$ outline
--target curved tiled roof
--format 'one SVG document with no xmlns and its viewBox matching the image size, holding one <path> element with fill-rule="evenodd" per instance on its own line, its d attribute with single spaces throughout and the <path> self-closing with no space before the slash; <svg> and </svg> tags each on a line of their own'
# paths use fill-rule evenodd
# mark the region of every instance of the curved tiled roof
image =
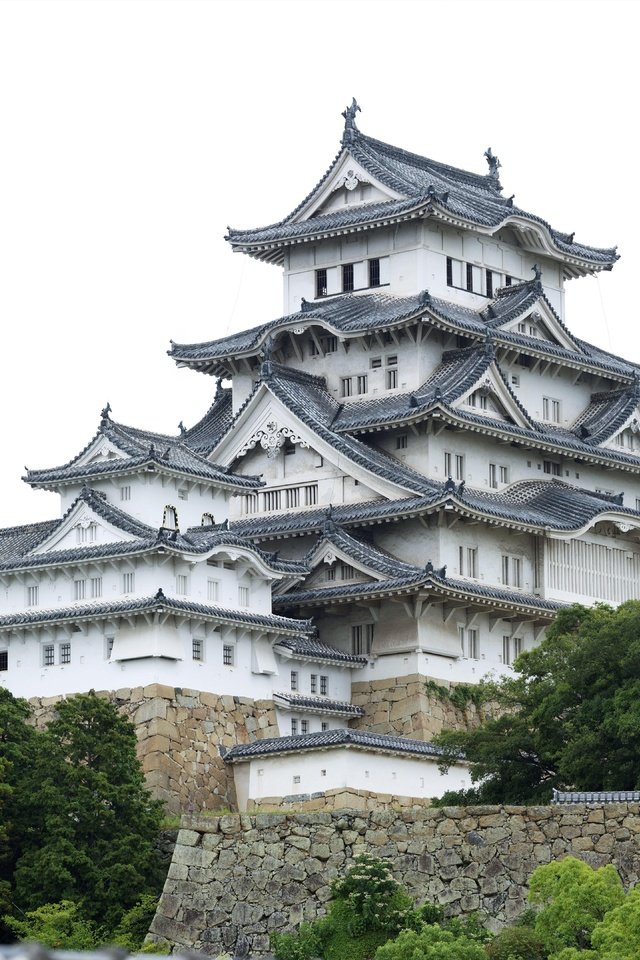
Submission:
<svg viewBox="0 0 640 960">
<path fill-rule="evenodd" d="M 640 403 L 640 384 L 637 380 L 630 388 L 593 394 L 590 403 L 574 423 L 573 430 L 584 443 L 595 446 L 613 437 L 625 423 Z"/>
<path fill-rule="evenodd" d="M 229 763 L 240 762 L 257 757 L 345 746 L 381 752 L 401 753 L 436 758 L 443 755 L 444 751 L 429 742 L 360 730 L 353 730 L 344 728 L 296 736 L 286 736 L 256 740 L 250 743 L 236 745 L 224 754 L 224 760 Z"/>
<path fill-rule="evenodd" d="M 275 555 L 261 550 L 239 532 L 230 530 L 227 525 L 191 528 L 183 533 L 165 528 L 156 529 L 138 520 L 107 501 L 105 495 L 85 487 L 60 519 L 36 525 L 37 533 L 31 527 L 0 530 L 0 570 L 9 570 L 86 562 L 149 551 L 172 551 L 183 554 L 206 554 L 218 547 L 239 547 L 256 555 L 272 571 L 301 576 L 308 572 L 308 568 L 302 563 L 279 558 Z M 86 503 L 93 513 L 112 526 L 136 538 L 113 543 L 79 545 L 62 550 L 51 549 L 44 552 L 32 552 L 57 530 L 63 528 L 67 518 L 80 502 Z"/>
<path fill-rule="evenodd" d="M 332 714 L 338 716 L 344 716 L 359 717 L 364 715 L 363 708 L 354 705 L 347 701 L 339 701 L 324 697 L 306 695 L 288 692 L 280 692 L 274 691 L 273 697 L 276 704 L 286 709 L 322 714 Z"/>
<path fill-rule="evenodd" d="M 418 573 L 425 573 L 423 569 L 404 562 L 381 550 L 375 546 L 351 535 L 328 518 L 323 525 L 322 533 L 317 542 L 307 554 L 304 561 L 309 566 L 314 555 L 321 549 L 324 543 L 328 543 L 340 550 L 355 562 L 374 570 L 385 576 L 396 576 L 400 573 L 409 576 Z"/>
<path fill-rule="evenodd" d="M 501 524 L 529 530 L 578 531 L 601 516 L 614 512 L 640 521 L 640 513 L 624 506 L 609 497 L 570 485 L 558 479 L 542 480 L 523 480 L 499 493 L 489 493 L 466 488 L 463 492 L 440 482 L 430 481 L 431 491 L 424 496 L 393 500 L 373 500 L 331 507 L 334 523 L 350 527 L 430 513 L 447 502 L 453 510 L 495 520 Z M 322 530 L 327 517 L 326 508 L 293 513 L 247 518 L 233 522 L 232 528 L 254 538 L 315 534 Z"/>
<path fill-rule="evenodd" d="M 233 419 L 232 402 L 232 390 L 228 388 L 222 388 L 219 381 L 215 399 L 203 418 L 185 432 L 180 439 L 187 446 L 200 456 L 207 457 L 222 436 L 228 429 Z"/>
<path fill-rule="evenodd" d="M 566 258 L 578 265 L 577 273 L 610 268 L 618 258 L 615 248 L 596 248 L 574 242 L 574 236 L 556 230 L 543 219 L 514 206 L 512 200 L 503 198 L 497 176 L 476 174 L 434 161 L 362 134 L 354 124 L 344 150 L 334 160 L 324 176 L 307 198 L 285 219 L 269 226 L 250 230 L 230 230 L 227 238 L 233 246 L 259 258 L 281 263 L 280 248 L 291 242 L 355 228 L 361 225 L 405 218 L 431 212 L 461 223 L 469 223 L 488 228 L 490 233 L 513 220 L 544 234 L 559 258 Z M 303 219 L 304 210 L 331 175 L 340 159 L 349 155 L 378 182 L 397 194 L 399 198 L 381 202 L 348 205 L 327 213 Z"/>
<path fill-rule="evenodd" d="M 297 658 L 310 661 L 330 662 L 357 668 L 366 666 L 368 658 L 346 653 L 326 643 L 315 637 L 299 636 L 278 640 L 274 647 L 275 653 L 284 649 Z"/>
<path fill-rule="evenodd" d="M 182 474 L 226 486 L 248 488 L 262 486 L 258 478 L 238 476 L 212 463 L 186 444 L 183 436 L 177 438 L 115 423 L 107 417 L 103 417 L 97 433 L 79 454 L 66 464 L 51 468 L 28 470 L 24 480 L 33 486 L 51 488 L 66 482 L 77 482 L 143 468 Z M 86 463 L 79 463 L 95 441 L 102 436 L 109 440 L 125 457 Z"/>
<path fill-rule="evenodd" d="M 272 614 L 259 614 L 244 610 L 231 610 L 212 604 L 206 605 L 198 602 L 167 597 L 160 588 L 154 596 L 139 597 L 117 601 L 103 601 L 49 609 L 33 608 L 0 616 L 0 629 L 12 628 L 39 624 L 105 618 L 121 615 L 139 614 L 166 610 L 187 616 L 198 616 L 215 621 L 241 624 L 261 627 L 275 633 L 295 634 L 313 631 L 311 620 L 297 620 Z"/>
</svg>

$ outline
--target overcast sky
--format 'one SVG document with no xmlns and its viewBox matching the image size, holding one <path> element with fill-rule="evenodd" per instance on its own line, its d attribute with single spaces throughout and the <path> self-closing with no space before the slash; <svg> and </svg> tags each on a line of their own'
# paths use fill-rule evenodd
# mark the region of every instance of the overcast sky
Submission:
<svg viewBox="0 0 640 960">
<path fill-rule="evenodd" d="M 57 516 L 57 497 L 29 489 L 20 479 L 24 467 L 54 466 L 74 456 L 92 437 L 107 399 L 120 422 L 171 433 L 198 420 L 211 401 L 213 380 L 175 366 L 166 355 L 170 339 L 185 343 L 212 339 L 281 315 L 280 269 L 233 254 L 223 238 L 227 225 L 258 228 L 286 216 L 320 177 L 338 150 L 344 107 L 355 95 L 362 107 L 357 123 L 367 134 L 448 163 L 484 174 L 487 146 L 499 156 L 505 195 L 588 245 L 618 245 L 621 259 L 612 273 L 568 283 L 568 324 L 577 335 L 639 361 L 640 351 L 635 286 L 640 260 L 637 127 L 637 4 L 630 2 L 411 0 L 233 0 L 106 0 L 1 0 L 0 9 L 0 303 L 2 330 L 1 404 L 3 443 L 0 526 Z"/>
</svg>

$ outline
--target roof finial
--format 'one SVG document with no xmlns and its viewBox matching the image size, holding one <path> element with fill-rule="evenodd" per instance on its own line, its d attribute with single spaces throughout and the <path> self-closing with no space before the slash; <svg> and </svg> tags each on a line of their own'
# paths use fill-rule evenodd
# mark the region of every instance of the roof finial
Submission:
<svg viewBox="0 0 640 960">
<path fill-rule="evenodd" d="M 537 263 L 531 268 L 534 275 L 534 281 L 540 281 L 542 275 L 542 271 L 539 265 Z"/>
<path fill-rule="evenodd" d="M 498 180 L 498 171 L 501 166 L 501 164 L 497 156 L 495 156 L 492 152 L 491 146 L 485 151 L 484 155 L 487 161 L 489 168 L 489 176 L 496 181 Z"/>
<path fill-rule="evenodd" d="M 181 437 L 182 436 L 187 432 L 185 427 L 183 421 L 181 420 L 178 425 L 178 428 L 180 432 Z"/>
<path fill-rule="evenodd" d="M 109 402 L 107 402 L 106 406 L 102 409 L 101 413 L 101 417 L 102 421 L 110 419 L 109 415 L 112 409 Z"/>
<path fill-rule="evenodd" d="M 347 106 L 342 113 L 342 115 L 345 120 L 345 125 L 342 139 L 342 143 L 345 144 L 353 142 L 354 136 L 357 131 L 355 120 L 357 112 L 361 112 L 361 109 L 354 97 L 350 106 Z"/>
</svg>

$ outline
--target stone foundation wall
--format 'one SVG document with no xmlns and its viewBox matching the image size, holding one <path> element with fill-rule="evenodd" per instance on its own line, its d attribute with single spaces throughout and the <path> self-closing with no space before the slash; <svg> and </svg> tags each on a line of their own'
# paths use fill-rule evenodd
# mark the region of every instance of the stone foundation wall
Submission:
<svg viewBox="0 0 640 960">
<path fill-rule="evenodd" d="M 640 804 L 622 804 L 603 807 L 486 807 L 290 813 L 263 813 L 184 819 L 158 910 L 151 928 L 151 940 L 167 939 L 178 952 L 187 948 L 214 955 L 233 948 L 240 933 L 248 936 L 254 956 L 269 955 L 269 932 L 289 928 L 325 913 L 332 878 L 343 875 L 355 856 L 366 852 L 389 859 L 395 878 L 404 885 L 417 903 L 428 899 L 445 905 L 449 915 L 483 911 L 494 930 L 517 917 L 526 906 L 527 882 L 536 865 L 572 854 L 596 867 L 613 862 L 627 888 L 640 881 Z"/>
<path fill-rule="evenodd" d="M 425 687 L 426 677 L 416 674 L 381 680 L 354 682 L 352 686 L 352 703 L 364 709 L 363 717 L 350 722 L 350 727 L 369 730 L 378 733 L 399 735 L 427 741 L 444 729 L 467 729 L 478 724 L 483 715 L 473 703 L 469 703 L 465 710 L 456 709 L 452 704 L 428 692 Z M 437 684 L 448 688 L 455 685 L 438 680 Z"/>
<path fill-rule="evenodd" d="M 369 811 L 387 809 L 425 809 L 431 806 L 431 799 L 422 799 L 363 790 L 346 787 L 347 788 L 336 788 L 319 793 L 294 795 L 286 797 L 268 797 L 249 800 L 250 812 L 296 811 L 330 811 L 347 809 L 353 811 Z"/>
<path fill-rule="evenodd" d="M 232 769 L 220 757 L 219 748 L 279 734 L 273 701 L 226 696 L 156 684 L 150 686 L 97 692 L 116 704 L 119 710 L 133 722 L 136 731 L 138 756 L 141 761 L 146 781 L 153 794 L 164 802 L 169 813 L 237 807 Z M 49 722 L 61 697 L 30 699 L 34 724 L 40 728 Z"/>
</svg>

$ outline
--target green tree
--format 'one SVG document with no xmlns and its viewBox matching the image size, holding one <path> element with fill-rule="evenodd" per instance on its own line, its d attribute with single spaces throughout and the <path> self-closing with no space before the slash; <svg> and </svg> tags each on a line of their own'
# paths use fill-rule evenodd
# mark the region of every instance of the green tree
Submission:
<svg viewBox="0 0 640 960">
<path fill-rule="evenodd" d="M 32 911 L 27 912 L 23 918 L 5 917 L 5 922 L 15 937 L 20 940 L 36 941 L 50 948 L 68 950 L 93 950 L 103 942 L 100 929 L 91 921 L 80 917 L 77 905 L 69 901 L 57 903 L 43 905 Z"/>
<path fill-rule="evenodd" d="M 436 925 L 426 925 L 420 931 L 404 930 L 393 940 L 380 947 L 375 954 L 375 960 L 487 960 L 487 955 L 482 945 L 464 936 L 459 936 Z"/>
<path fill-rule="evenodd" d="M 33 910 L 61 899 L 76 903 L 81 917 L 100 924 L 109 938 L 125 912 L 131 909 L 143 894 L 158 894 L 163 872 L 156 846 L 162 815 L 160 803 L 152 800 L 145 785 L 135 751 L 136 738 L 132 725 L 106 700 L 91 694 L 73 697 L 57 704 L 57 716 L 37 739 L 34 761 L 21 786 L 22 819 L 21 850 L 15 866 L 15 896 L 21 910 Z"/>
<path fill-rule="evenodd" d="M 608 913 L 623 903 L 625 896 L 619 876 L 611 864 L 595 870 L 582 861 L 572 857 L 539 866 L 533 873 L 530 881 L 529 902 L 541 908 L 535 918 L 534 929 L 550 953 L 556 953 L 567 947 L 589 949 L 592 944 L 592 935 L 596 927 Z"/>
<path fill-rule="evenodd" d="M 640 955 L 640 885 L 630 890 L 622 903 L 606 913 L 602 920 L 593 930 L 591 937 L 592 946 L 597 950 L 597 956 L 603 960 L 636 960 Z"/>
<path fill-rule="evenodd" d="M 640 754 L 636 748 L 640 734 L 640 601 L 629 601 L 615 610 L 602 604 L 589 609 L 577 604 L 561 612 L 538 648 L 523 653 L 515 663 L 515 677 L 481 686 L 483 697 L 499 704 L 499 714 L 472 731 L 446 731 L 437 738 L 447 753 L 442 767 L 446 769 L 462 751 L 470 762 L 472 777 L 479 784 L 472 796 L 476 802 L 534 802 L 548 800 L 552 787 L 575 789 L 632 789 L 640 786 Z M 457 796 L 449 793 L 440 803 L 452 802 Z"/>
</svg>

